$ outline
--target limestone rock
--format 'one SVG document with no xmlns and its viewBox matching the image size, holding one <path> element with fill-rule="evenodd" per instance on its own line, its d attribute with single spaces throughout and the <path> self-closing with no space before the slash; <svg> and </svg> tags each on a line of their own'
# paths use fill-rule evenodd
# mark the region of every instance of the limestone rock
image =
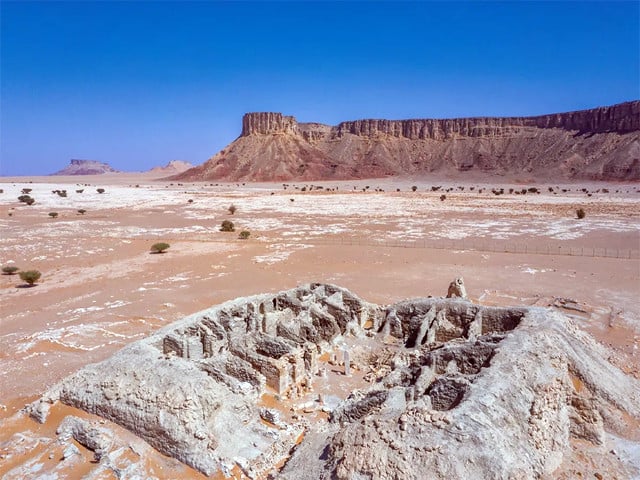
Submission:
<svg viewBox="0 0 640 480">
<path fill-rule="evenodd" d="M 447 298 L 457 297 L 465 299 L 467 298 L 466 288 L 465 287 L 463 277 L 459 277 L 450 283 L 447 294 Z"/>
<path fill-rule="evenodd" d="M 572 437 L 598 445 L 605 441 L 607 431 L 623 435 L 624 422 L 631 418 L 640 421 L 640 383 L 607 362 L 607 351 L 560 313 L 550 309 L 485 307 L 457 298 L 429 298 L 408 300 L 384 307 L 363 301 L 344 288 L 325 284 L 309 284 L 284 292 L 241 298 L 190 316 L 124 348 L 108 360 L 86 367 L 62 381 L 27 409 L 43 421 L 51 404 L 59 401 L 105 418 L 130 430 L 160 451 L 210 475 L 239 468 L 247 478 L 316 479 L 467 479 L 531 479 L 552 475 L 572 449 Z M 353 342 L 363 342 L 350 350 L 356 362 L 371 369 L 370 383 L 352 390 L 345 400 L 323 394 L 323 402 L 331 404 L 329 421 L 305 421 L 304 414 L 315 415 L 305 394 L 318 398 L 308 381 L 320 372 L 320 357 Z M 61 438 L 71 436 L 101 457 L 110 449 L 110 436 L 97 425 L 68 416 L 59 428 Z M 283 403 L 300 401 L 295 417 L 259 403 L 268 393 Z M 373 323 L 372 337 L 358 334 Z"/>
</svg>

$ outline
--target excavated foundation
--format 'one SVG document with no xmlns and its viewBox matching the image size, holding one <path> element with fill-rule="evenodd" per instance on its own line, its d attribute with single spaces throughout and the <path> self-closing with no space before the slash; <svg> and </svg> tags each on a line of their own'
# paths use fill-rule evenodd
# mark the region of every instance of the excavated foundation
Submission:
<svg viewBox="0 0 640 480">
<path fill-rule="evenodd" d="M 583 438 L 602 438 L 603 418 L 614 426 L 621 414 L 639 415 L 638 384 L 606 362 L 599 346 L 560 317 L 542 309 L 483 307 L 461 299 L 428 298 L 406 301 L 385 307 L 363 301 L 347 290 L 333 285 L 311 284 L 284 292 L 237 299 L 186 318 L 128 347 L 103 362 L 85 367 L 59 384 L 28 408 L 31 415 L 43 422 L 52 403 L 59 401 L 104 417 L 132 431 L 164 454 L 170 455 L 208 475 L 218 472 L 229 474 L 237 468 L 248 478 L 265 478 L 272 473 L 288 478 L 534 478 L 554 470 L 569 447 L 569 437 L 581 431 Z M 588 386 L 579 394 L 573 390 L 570 371 Z M 431 477 L 424 477 L 410 465 L 429 465 Z"/>
</svg>

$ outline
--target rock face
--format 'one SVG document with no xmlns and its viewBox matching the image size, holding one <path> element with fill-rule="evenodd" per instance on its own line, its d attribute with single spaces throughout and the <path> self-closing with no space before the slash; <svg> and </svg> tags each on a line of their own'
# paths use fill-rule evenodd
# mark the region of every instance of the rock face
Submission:
<svg viewBox="0 0 640 480">
<path fill-rule="evenodd" d="M 118 170 L 116 170 L 106 163 L 90 160 L 86 160 L 72 159 L 67 167 L 51 175 L 95 175 L 107 173 L 118 173 Z"/>
<path fill-rule="evenodd" d="M 433 298 L 410 300 L 384 307 L 365 302 L 341 287 L 312 283 L 284 292 L 238 299 L 185 318 L 124 349 L 106 361 L 86 367 L 60 383 L 27 409 L 42 422 L 47 417 L 48 406 L 58 401 L 107 418 L 134 432 L 160 451 L 181 460 L 208 475 L 240 469 L 248 478 L 266 478 L 270 473 L 286 479 L 409 479 L 428 478 L 531 479 L 551 474 L 572 450 L 572 438 L 598 445 L 604 442 L 605 429 L 619 433 L 628 421 L 640 421 L 640 384 L 607 362 L 607 352 L 560 314 L 540 308 L 502 308 L 477 306 L 463 299 Z M 306 398 L 319 396 L 313 388 L 326 375 L 325 356 L 336 357 L 336 350 L 344 353 L 344 371 L 340 378 L 363 382 L 346 399 L 321 404 L 322 411 L 332 412 L 328 421 L 319 420 Z M 110 435 L 73 419 L 64 421 L 59 432 L 76 437 L 98 452 L 105 450 Z M 267 393 L 282 402 L 279 412 L 260 404 Z M 288 413 L 298 401 L 306 402 L 295 416 Z"/>
<path fill-rule="evenodd" d="M 241 136 L 202 165 L 174 177 L 183 180 L 307 180 L 373 178 L 393 175 L 439 173 L 455 174 L 459 172 L 476 171 L 492 174 L 528 174 L 545 178 L 573 178 L 607 180 L 640 180 L 640 100 L 611 106 L 581 111 L 529 117 L 392 120 L 371 119 L 343 122 L 334 127 L 315 123 L 297 123 L 294 117 L 269 112 L 249 113 L 244 116 Z"/>
</svg>

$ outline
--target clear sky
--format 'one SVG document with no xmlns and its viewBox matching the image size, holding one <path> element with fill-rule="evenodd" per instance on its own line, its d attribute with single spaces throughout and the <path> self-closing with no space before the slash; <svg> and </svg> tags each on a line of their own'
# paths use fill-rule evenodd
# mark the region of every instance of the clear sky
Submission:
<svg viewBox="0 0 640 480">
<path fill-rule="evenodd" d="M 412 3 L 250 2 L 1 2 L 0 87 L 0 175 L 49 174 L 66 166 L 71 158 L 102 160 L 121 170 L 145 170 L 177 158 L 200 164 L 241 134 L 241 116 L 247 111 L 278 111 L 308 121 L 332 124 L 360 118 L 441 118 L 467 116 L 523 116 L 589 108 L 640 98 L 640 2 L 416 2 Z"/>
</svg>

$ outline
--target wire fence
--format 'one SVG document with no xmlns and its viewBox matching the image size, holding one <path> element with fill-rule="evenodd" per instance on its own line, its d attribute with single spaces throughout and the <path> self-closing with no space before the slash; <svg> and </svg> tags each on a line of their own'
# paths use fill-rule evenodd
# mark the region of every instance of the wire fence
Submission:
<svg viewBox="0 0 640 480">
<path fill-rule="evenodd" d="M 365 237 L 337 236 L 285 237 L 268 237 L 254 236 L 241 240 L 232 234 L 223 238 L 197 236 L 188 240 L 202 242 L 227 243 L 234 241 L 261 244 L 282 244 L 322 246 L 322 245 L 401 248 L 417 248 L 456 251 L 468 251 L 500 253 L 572 256 L 640 260 L 640 249 L 609 247 L 578 246 L 565 243 L 531 243 L 491 239 L 444 239 L 440 238 L 424 239 L 396 239 Z M 169 238 L 159 235 L 157 239 L 180 242 L 186 238 Z M 156 241 L 153 237 L 146 240 Z"/>
<path fill-rule="evenodd" d="M 628 259 L 640 259 L 640 250 L 623 248 L 579 246 L 555 243 L 533 244 L 522 242 L 502 241 L 491 239 L 419 239 L 415 240 L 362 238 L 356 237 L 309 237 L 285 242 L 315 245 L 334 245 L 409 248 L 419 248 L 463 251 L 467 250 L 483 252 L 523 254 L 556 255 L 590 257 Z"/>
</svg>

